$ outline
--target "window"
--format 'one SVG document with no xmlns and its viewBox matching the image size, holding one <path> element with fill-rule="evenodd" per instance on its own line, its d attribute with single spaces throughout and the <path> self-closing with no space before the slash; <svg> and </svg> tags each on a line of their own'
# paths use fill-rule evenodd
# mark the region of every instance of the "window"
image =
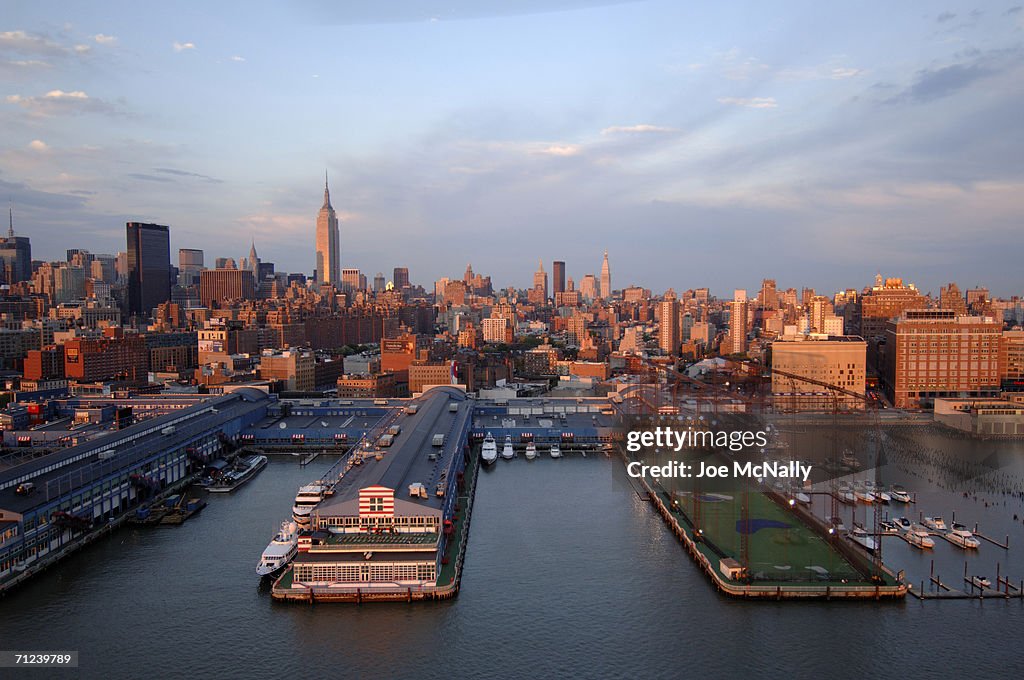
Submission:
<svg viewBox="0 0 1024 680">
<path fill-rule="evenodd" d="M 371 497 L 369 500 L 369 512 L 382 512 L 384 509 L 384 499 L 381 497 Z"/>
</svg>

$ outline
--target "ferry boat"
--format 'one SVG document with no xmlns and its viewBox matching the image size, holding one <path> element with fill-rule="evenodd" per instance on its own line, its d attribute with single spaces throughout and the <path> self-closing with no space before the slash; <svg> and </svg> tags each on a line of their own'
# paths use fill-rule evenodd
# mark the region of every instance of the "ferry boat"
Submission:
<svg viewBox="0 0 1024 680">
<path fill-rule="evenodd" d="M 506 435 L 501 455 L 502 458 L 508 460 L 512 459 L 515 455 L 511 437 L 512 436 Z"/>
<path fill-rule="evenodd" d="M 268 459 L 263 455 L 253 455 L 237 461 L 233 467 L 223 472 L 219 478 L 206 487 L 210 493 L 227 493 L 235 490 L 250 480 L 267 465 Z"/>
<path fill-rule="evenodd" d="M 292 510 L 293 519 L 300 528 L 308 528 L 311 524 L 311 514 L 314 507 L 321 502 L 327 492 L 327 487 L 319 484 L 310 484 L 300 487 L 296 496 Z"/>
<path fill-rule="evenodd" d="M 903 487 L 899 485 L 893 485 L 890 489 L 889 494 L 892 499 L 893 500 L 904 503 L 911 503 L 912 499 L 908 491 Z"/>
<path fill-rule="evenodd" d="M 860 545 L 869 552 L 873 553 L 877 548 L 877 544 L 873 537 L 870 536 L 863 526 L 855 524 L 853 530 L 848 534 L 848 538 L 852 541 Z"/>
<path fill-rule="evenodd" d="M 550 454 L 551 458 L 560 458 L 562 455 L 558 444 L 552 444 L 550 450 Z"/>
<path fill-rule="evenodd" d="M 297 553 L 298 539 L 298 525 L 294 522 L 282 522 L 280 531 L 276 534 L 263 552 L 255 572 L 261 577 L 271 575 L 283 569 Z"/>
<path fill-rule="evenodd" d="M 922 522 L 928 529 L 935 531 L 945 531 L 947 527 L 946 526 L 943 519 L 940 516 L 930 517 L 925 516 Z"/>
<path fill-rule="evenodd" d="M 525 451 L 525 456 L 527 460 L 531 460 L 535 459 L 537 455 L 537 451 L 535 443 L 531 441 L 527 445 Z"/>
<path fill-rule="evenodd" d="M 927 530 L 914 524 L 905 534 L 907 540 L 910 545 L 923 549 L 929 549 L 933 548 L 935 544 L 933 539 L 929 536 Z"/>
<path fill-rule="evenodd" d="M 973 536 L 972 532 L 968 530 L 966 526 L 958 523 L 953 523 L 950 532 L 946 534 L 946 538 L 955 545 L 965 549 L 976 549 L 980 548 L 981 542 Z"/>
<path fill-rule="evenodd" d="M 496 442 L 492 434 L 488 432 L 483 442 L 481 453 L 481 458 L 484 464 L 491 464 L 495 462 L 497 458 L 497 453 Z"/>
</svg>

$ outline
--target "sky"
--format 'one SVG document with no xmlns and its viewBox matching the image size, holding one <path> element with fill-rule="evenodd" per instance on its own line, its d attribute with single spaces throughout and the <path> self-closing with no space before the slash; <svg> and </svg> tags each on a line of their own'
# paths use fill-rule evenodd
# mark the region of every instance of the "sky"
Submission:
<svg viewBox="0 0 1024 680">
<path fill-rule="evenodd" d="M 774 277 L 781 288 L 811 286 L 823 293 L 871 284 L 876 273 L 901 277 L 930 292 L 953 280 L 963 289 L 986 284 L 997 295 L 1023 294 L 1024 187 L 1024 8 L 1011 2 L 700 3 L 579 0 L 346 2 L 90 3 L 5 0 L 0 25 L 0 197 L 12 201 L 16 233 L 31 236 L 35 259 L 63 259 L 67 247 L 112 254 L 125 248 L 125 221 L 151 221 L 171 226 L 172 260 L 179 248 L 202 248 L 209 267 L 219 255 L 241 259 L 254 239 L 260 256 L 282 270 L 312 272 L 315 228 L 326 169 L 341 224 L 342 264 L 372 275 L 406 265 L 415 284 L 461 275 L 468 262 L 499 286 L 529 287 L 538 261 L 566 260 L 568 276 L 598 275 L 604 249 L 609 251 L 614 288 L 636 283 L 660 292 L 706 286 L 721 298 Z"/>
</svg>

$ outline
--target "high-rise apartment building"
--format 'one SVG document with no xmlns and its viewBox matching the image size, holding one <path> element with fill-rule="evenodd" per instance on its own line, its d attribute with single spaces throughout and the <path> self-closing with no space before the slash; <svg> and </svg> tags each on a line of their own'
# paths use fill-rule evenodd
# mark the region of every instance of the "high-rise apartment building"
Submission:
<svg viewBox="0 0 1024 680">
<path fill-rule="evenodd" d="M 127 240 L 128 294 L 128 313 L 148 317 L 154 308 L 170 299 L 170 279 L 171 273 L 169 239 L 169 227 L 155 224 L 131 222 L 126 224 Z"/>
<path fill-rule="evenodd" d="M 537 295 L 543 300 L 548 299 L 548 279 L 547 274 L 544 270 L 542 260 L 539 260 L 538 269 L 533 276 L 533 291 L 540 291 Z"/>
<path fill-rule="evenodd" d="M 317 218 L 316 229 L 316 274 L 318 283 L 328 283 L 340 288 L 341 283 L 340 262 L 340 238 L 339 225 L 336 213 L 330 202 L 329 189 L 325 175 L 324 201 Z"/>
<path fill-rule="evenodd" d="M 679 303 L 674 292 L 668 291 L 659 305 L 659 345 L 663 353 L 670 355 L 678 354 L 681 341 L 680 334 Z"/>
<path fill-rule="evenodd" d="M 200 271 L 200 301 L 204 306 L 209 307 L 215 302 L 226 300 L 250 300 L 255 299 L 256 295 L 255 279 L 252 271 L 245 269 L 216 269 Z"/>
<path fill-rule="evenodd" d="M 860 320 L 860 335 L 868 341 L 885 335 L 887 322 L 897 317 L 906 309 L 924 309 L 927 305 L 927 299 L 912 285 L 904 286 L 902 278 L 891 278 L 883 280 L 878 275 L 874 286 L 863 293 L 858 302 L 860 309 L 858 316 Z"/>
<path fill-rule="evenodd" d="M 747 352 L 748 300 L 746 290 L 737 288 L 734 293 L 734 299 L 729 303 L 730 311 L 729 343 L 728 354 L 741 354 Z"/>
</svg>

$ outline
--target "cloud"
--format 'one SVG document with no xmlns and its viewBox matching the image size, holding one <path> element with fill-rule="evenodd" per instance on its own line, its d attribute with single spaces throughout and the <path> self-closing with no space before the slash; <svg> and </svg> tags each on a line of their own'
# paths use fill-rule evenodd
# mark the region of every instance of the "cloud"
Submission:
<svg viewBox="0 0 1024 680">
<path fill-rule="evenodd" d="M 43 117 L 89 113 L 117 114 L 121 112 L 113 105 L 103 100 L 90 98 L 86 92 L 78 90 L 72 91 L 64 91 L 56 88 L 40 96 L 7 95 L 6 99 L 8 103 L 17 105 L 29 111 L 31 115 Z"/>
<path fill-rule="evenodd" d="M 66 47 L 44 35 L 28 33 L 22 30 L 0 32 L 0 52 L 26 55 L 59 56 L 66 55 L 69 51 Z"/>
<path fill-rule="evenodd" d="M 181 170 L 173 168 L 155 168 L 154 172 L 162 174 L 171 175 L 179 177 L 199 179 L 206 182 L 218 184 L 223 183 L 223 180 L 211 177 L 203 174 Z"/>
<path fill-rule="evenodd" d="M 34 151 L 44 152 L 48 150 L 49 146 L 41 140 L 35 139 L 29 143 L 28 147 Z"/>
<path fill-rule="evenodd" d="M 938 23 L 945 23 L 954 19 L 957 15 L 954 13 L 946 11 L 941 13 L 935 18 Z"/>
<path fill-rule="evenodd" d="M 555 144 L 536 151 L 537 154 L 563 157 L 576 156 L 581 152 L 582 148 L 581 146 L 574 144 Z"/>
<path fill-rule="evenodd" d="M 82 44 L 78 44 L 73 47 L 75 53 L 80 54 L 86 54 L 90 52 L 92 48 L 88 45 Z"/>
<path fill-rule="evenodd" d="M 129 173 L 125 176 L 134 179 L 152 182 L 171 183 L 175 181 L 171 178 L 141 173 Z"/>
<path fill-rule="evenodd" d="M 630 134 L 659 133 L 674 133 L 679 131 L 676 128 L 652 125 L 650 124 L 639 124 L 630 126 L 613 126 L 607 127 L 601 130 L 601 135 Z"/>
<path fill-rule="evenodd" d="M 101 33 L 94 36 L 93 37 L 96 43 L 106 45 L 111 45 L 116 43 L 118 39 L 114 36 L 106 35 Z"/>
<path fill-rule="evenodd" d="M 232 61 L 239 62 L 244 62 L 247 60 L 243 57 L 238 55 L 234 55 L 230 57 L 231 62 Z"/>
<path fill-rule="evenodd" d="M 726 97 L 721 97 L 716 100 L 722 104 L 738 106 L 750 108 L 761 109 L 777 108 L 777 103 L 774 97 L 756 97 L 748 98 Z"/>
<path fill-rule="evenodd" d="M 977 81 L 988 76 L 993 72 L 991 68 L 978 63 L 972 64 L 955 64 L 935 69 L 926 69 L 918 71 L 912 84 L 901 93 L 890 99 L 890 103 L 905 101 L 920 103 L 931 101 L 945 97 L 970 86 Z"/>
<path fill-rule="evenodd" d="M 192 50 L 196 48 L 195 44 L 191 42 L 187 42 L 183 43 L 175 41 L 172 45 L 173 49 L 177 52 L 181 52 L 187 50 Z"/>
</svg>

